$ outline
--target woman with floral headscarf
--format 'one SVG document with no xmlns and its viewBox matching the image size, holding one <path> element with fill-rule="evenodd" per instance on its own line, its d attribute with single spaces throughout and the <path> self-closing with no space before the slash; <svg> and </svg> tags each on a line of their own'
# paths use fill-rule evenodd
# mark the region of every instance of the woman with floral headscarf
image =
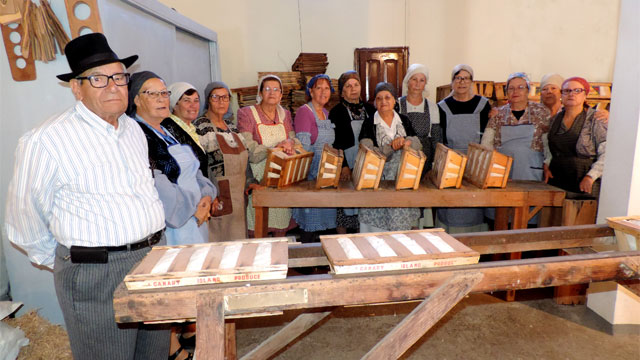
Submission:
<svg viewBox="0 0 640 360">
<path fill-rule="evenodd" d="M 247 146 L 251 167 L 257 181 L 261 181 L 266 163 L 267 149 L 272 148 L 280 148 L 288 154 L 294 154 L 294 143 L 299 142 L 296 138 L 290 112 L 282 107 L 280 103 L 283 93 L 282 83 L 279 77 L 272 75 L 266 75 L 260 79 L 258 84 L 257 105 L 244 107 L 238 110 L 238 128 Z M 268 231 L 273 232 L 274 236 L 284 236 L 287 230 L 292 228 L 291 219 L 291 209 L 285 208 L 269 208 Z M 255 210 L 252 205 L 252 198 L 250 195 L 247 210 L 247 225 L 251 235 L 255 228 Z"/>
<path fill-rule="evenodd" d="M 294 122 L 297 137 L 305 149 L 314 153 L 307 180 L 314 180 L 317 174 L 324 144 L 333 144 L 335 139 L 335 124 L 328 119 L 329 114 L 325 107 L 334 91 L 329 76 L 319 73 L 310 79 L 306 88 L 306 94 L 311 100 L 297 110 Z M 336 229 L 336 208 L 295 208 L 293 212 L 293 217 L 301 229 L 301 242 L 305 243 L 317 241 L 317 235 L 322 231 Z"/>
<path fill-rule="evenodd" d="M 435 144 L 442 141 L 442 134 L 440 126 L 439 113 L 438 108 L 435 103 L 427 98 L 428 94 L 426 88 L 429 78 L 428 68 L 421 64 L 413 64 L 408 68 L 402 84 L 402 93 L 405 95 L 398 99 L 398 113 L 407 116 L 422 145 L 422 149 L 427 157 L 423 170 L 423 175 L 431 169 L 435 150 Z"/>
<path fill-rule="evenodd" d="M 359 146 L 359 137 L 363 122 L 367 119 L 372 119 L 376 110 L 374 106 L 361 100 L 361 85 L 358 73 L 351 70 L 342 74 L 338 80 L 338 91 L 340 98 L 340 102 L 333 107 L 329 113 L 329 118 L 335 125 L 335 139 L 333 147 L 344 151 L 345 158 L 341 172 L 341 180 L 346 181 L 351 179 L 351 170 L 354 166 Z M 345 208 L 338 208 L 336 222 L 338 233 L 346 233 L 348 230 L 357 232 L 359 226 L 357 209 Z"/>
</svg>

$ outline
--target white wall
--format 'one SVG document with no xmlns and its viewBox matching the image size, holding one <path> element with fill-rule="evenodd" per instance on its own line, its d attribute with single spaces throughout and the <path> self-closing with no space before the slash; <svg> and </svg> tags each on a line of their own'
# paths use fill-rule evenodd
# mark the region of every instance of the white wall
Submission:
<svg viewBox="0 0 640 360">
<path fill-rule="evenodd" d="M 353 50 L 359 47 L 410 46 L 410 62 L 422 62 L 432 71 L 429 88 L 434 99 L 436 86 L 450 82 L 450 72 L 454 65 L 462 62 L 470 64 L 474 69 L 478 80 L 505 80 L 510 72 L 526 70 L 536 82 L 546 73 L 557 72 L 565 76 L 580 75 L 591 81 L 612 81 L 617 36 L 619 1 L 613 0 L 350 0 L 240 0 L 228 1 L 160 0 L 177 11 L 218 32 L 221 57 L 222 79 L 232 87 L 255 86 L 258 71 L 289 71 L 299 52 L 327 52 L 330 64 L 327 73 L 336 79 L 342 72 L 353 68 Z"/>
</svg>

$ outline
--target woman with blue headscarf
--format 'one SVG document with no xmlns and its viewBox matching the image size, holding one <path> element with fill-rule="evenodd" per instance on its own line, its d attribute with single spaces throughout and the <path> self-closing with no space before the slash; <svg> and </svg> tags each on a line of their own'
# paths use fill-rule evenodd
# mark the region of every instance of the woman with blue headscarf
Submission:
<svg viewBox="0 0 640 360">
<path fill-rule="evenodd" d="M 331 79 L 326 74 L 320 74 L 313 77 L 307 84 L 306 95 L 310 98 L 309 102 L 298 109 L 294 121 L 296 136 L 307 151 L 313 151 L 314 155 L 307 180 L 312 180 L 316 178 L 324 144 L 333 144 L 335 139 L 335 125 L 328 117 L 329 113 L 325 108 L 334 90 L 331 85 Z M 292 214 L 302 231 L 301 242 L 310 242 L 317 241 L 318 232 L 336 228 L 336 208 L 295 208 Z"/>
</svg>

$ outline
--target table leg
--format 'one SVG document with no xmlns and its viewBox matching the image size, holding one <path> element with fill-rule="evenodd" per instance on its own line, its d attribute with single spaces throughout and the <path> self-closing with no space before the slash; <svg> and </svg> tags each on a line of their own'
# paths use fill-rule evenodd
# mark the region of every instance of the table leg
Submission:
<svg viewBox="0 0 640 360">
<path fill-rule="evenodd" d="M 255 226 L 254 233 L 255 238 L 262 238 L 268 236 L 268 213 L 269 209 L 266 207 L 254 207 L 255 211 Z"/>
<path fill-rule="evenodd" d="M 496 208 L 495 209 L 495 213 L 494 230 L 508 230 L 509 218 L 509 214 L 510 208 L 502 207 L 498 207 Z"/>
<path fill-rule="evenodd" d="M 201 359 L 224 360 L 225 344 L 225 325 L 224 318 L 223 297 L 219 294 L 204 293 L 197 295 L 196 301 L 196 321 L 197 325 L 196 330 L 196 358 Z"/>
<path fill-rule="evenodd" d="M 236 330 L 236 322 L 232 320 L 225 323 L 225 360 L 237 360 Z"/>
<path fill-rule="evenodd" d="M 529 206 L 525 206 L 523 207 L 515 207 L 512 225 L 512 229 L 527 229 Z M 506 294 L 506 301 L 515 301 L 515 290 L 508 290 Z M 515 252 L 510 254 L 509 259 L 512 260 L 521 259 L 523 253 L 519 252 Z"/>
</svg>

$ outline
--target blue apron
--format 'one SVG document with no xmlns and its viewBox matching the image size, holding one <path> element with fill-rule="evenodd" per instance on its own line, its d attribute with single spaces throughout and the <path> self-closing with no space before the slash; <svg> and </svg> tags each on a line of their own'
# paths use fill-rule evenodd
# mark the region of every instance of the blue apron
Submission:
<svg viewBox="0 0 640 360">
<path fill-rule="evenodd" d="M 180 169 L 180 174 L 177 180 L 177 185 L 186 191 L 194 194 L 194 198 L 198 199 L 202 198 L 200 188 L 197 182 L 196 176 L 200 166 L 200 163 L 190 146 L 178 143 L 174 138 L 170 136 L 168 130 L 164 130 L 167 135 L 163 135 L 154 129 L 157 135 L 161 137 L 167 144 L 169 153 L 177 163 Z M 191 216 L 187 222 L 179 228 L 175 228 L 167 227 L 165 233 L 167 241 L 167 245 L 185 245 L 197 243 L 204 243 L 208 242 L 208 227 L 205 223 L 198 228 L 196 216 Z"/>
<path fill-rule="evenodd" d="M 536 127 L 532 124 L 523 124 L 525 125 L 501 126 L 501 145 L 497 150 L 506 155 L 513 157 L 513 162 L 509 178 L 516 180 L 521 180 L 542 181 L 543 177 L 543 172 L 544 154 L 531 148 Z M 538 220 L 538 214 L 527 223 L 532 224 L 537 224 Z"/>
<path fill-rule="evenodd" d="M 446 114 L 447 124 L 446 133 L 448 147 L 466 154 L 469 143 L 479 143 L 481 139 L 480 124 L 480 113 L 485 106 L 488 100 L 482 97 L 473 113 L 459 114 L 453 114 L 444 100 L 440 101 L 439 105 Z M 438 208 L 437 213 L 438 219 L 443 223 L 449 226 L 462 227 L 466 227 L 478 225 L 484 223 L 484 213 L 483 208 Z"/>
</svg>

